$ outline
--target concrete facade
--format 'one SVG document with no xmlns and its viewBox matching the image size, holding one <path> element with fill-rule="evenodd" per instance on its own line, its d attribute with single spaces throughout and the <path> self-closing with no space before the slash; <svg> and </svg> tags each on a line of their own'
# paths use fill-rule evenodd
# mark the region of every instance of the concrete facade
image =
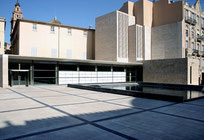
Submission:
<svg viewBox="0 0 204 140">
<path fill-rule="evenodd" d="M 178 22 L 176 23 L 168 24 L 155 27 L 152 27 L 152 59 L 164 59 L 179 58 L 183 58 L 182 47 L 183 44 L 182 43 L 183 36 L 182 31 L 182 22 Z"/>
<path fill-rule="evenodd" d="M 0 87 L 7 88 L 8 86 L 8 55 L 0 55 Z"/>
<path fill-rule="evenodd" d="M 134 25 L 135 23 L 135 19 L 134 17 L 119 11 L 115 11 L 115 12 L 110 13 L 101 17 L 96 18 L 96 36 L 95 59 L 98 60 L 105 60 L 123 62 L 128 62 L 128 26 Z M 103 54 L 105 53 L 106 55 Z"/>
<path fill-rule="evenodd" d="M 144 61 L 143 64 L 143 81 L 145 82 L 156 83 L 160 83 L 179 84 L 184 84 L 195 85 L 199 85 L 200 76 L 199 71 L 199 60 L 187 58 L 182 58 L 184 59 L 174 59 L 158 60 Z"/>
<path fill-rule="evenodd" d="M 5 33 L 5 21 L 6 23 L 5 19 L 0 17 L 0 54 L 4 54 L 4 47 Z"/>
</svg>

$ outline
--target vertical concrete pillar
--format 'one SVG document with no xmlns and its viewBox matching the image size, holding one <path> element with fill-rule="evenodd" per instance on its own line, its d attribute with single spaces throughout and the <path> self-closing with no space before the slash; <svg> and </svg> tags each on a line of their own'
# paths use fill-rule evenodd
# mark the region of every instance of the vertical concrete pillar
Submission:
<svg viewBox="0 0 204 140">
<path fill-rule="evenodd" d="M 55 84 L 57 84 L 58 86 L 59 82 L 59 67 L 58 62 L 55 66 Z"/>
<path fill-rule="evenodd" d="M 127 82 L 127 71 L 126 67 L 124 67 L 124 71 L 126 75 L 125 76 L 125 82 Z"/>
<path fill-rule="evenodd" d="M 30 65 L 30 85 L 34 85 L 34 66 L 33 61 Z"/>
<path fill-rule="evenodd" d="M 78 78 L 78 85 L 80 82 L 80 68 L 78 64 L 77 66 Z"/>
<path fill-rule="evenodd" d="M 96 76 L 96 81 L 98 84 L 98 68 L 96 64 L 95 68 Z"/>
<path fill-rule="evenodd" d="M 0 87 L 7 88 L 8 86 L 8 55 L 0 55 Z"/>
<path fill-rule="evenodd" d="M 114 80 L 113 73 L 113 66 L 111 66 L 112 79 L 112 82 L 114 82 L 114 81 L 113 78 Z"/>
</svg>

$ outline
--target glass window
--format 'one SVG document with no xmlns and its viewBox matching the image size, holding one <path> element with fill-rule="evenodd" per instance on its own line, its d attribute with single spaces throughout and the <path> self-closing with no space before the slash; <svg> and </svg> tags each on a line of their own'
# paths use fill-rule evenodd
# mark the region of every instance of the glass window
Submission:
<svg viewBox="0 0 204 140">
<path fill-rule="evenodd" d="M 72 29 L 69 28 L 68 31 L 68 35 L 70 35 L 71 37 L 72 33 Z"/>
<path fill-rule="evenodd" d="M 204 51 L 204 45 L 202 45 L 202 51 Z"/>
<path fill-rule="evenodd" d="M 185 13 L 186 13 L 185 16 L 187 20 L 189 15 L 188 10 L 187 9 Z"/>
<path fill-rule="evenodd" d="M 51 32 L 55 32 L 55 30 L 54 26 L 51 26 L 51 30 L 50 28 Z"/>
<path fill-rule="evenodd" d="M 199 44 L 197 44 L 196 49 L 197 50 L 199 50 Z"/>
<path fill-rule="evenodd" d="M 87 36 L 87 31 L 84 31 L 84 36 Z"/>
<path fill-rule="evenodd" d="M 37 29 L 37 24 L 33 24 L 33 30 L 36 31 Z"/>
<path fill-rule="evenodd" d="M 188 40 L 186 40 L 186 48 L 188 48 L 189 44 L 188 45 Z"/>
<path fill-rule="evenodd" d="M 204 17 L 202 20 L 202 27 L 204 27 Z"/>
<path fill-rule="evenodd" d="M 193 51 L 194 49 L 194 42 L 193 41 L 191 46 Z"/>
<path fill-rule="evenodd" d="M 191 14 L 192 19 L 194 19 L 194 13 Z"/>
<path fill-rule="evenodd" d="M 192 31 L 192 38 L 194 38 L 194 31 Z"/>
<path fill-rule="evenodd" d="M 197 16 L 197 23 L 199 23 L 199 16 Z"/>
<path fill-rule="evenodd" d="M 186 37 L 188 37 L 188 30 L 186 30 Z"/>
</svg>

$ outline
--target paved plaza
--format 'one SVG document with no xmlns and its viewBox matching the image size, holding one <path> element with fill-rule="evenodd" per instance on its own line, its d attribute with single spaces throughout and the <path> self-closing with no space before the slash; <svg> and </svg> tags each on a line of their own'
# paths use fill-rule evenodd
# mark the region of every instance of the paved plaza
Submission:
<svg viewBox="0 0 204 140">
<path fill-rule="evenodd" d="M 0 139 L 52 139 L 83 140 L 87 139 L 92 140 L 104 140 L 113 139 L 117 140 L 124 139 L 136 139 L 147 140 L 160 139 L 171 140 L 196 139 L 194 140 L 204 139 L 204 99 L 183 103 L 178 103 L 163 101 L 139 98 L 113 94 L 69 88 L 65 86 L 32 86 L 28 87 L 14 87 L 6 89 L 0 89 Z"/>
</svg>

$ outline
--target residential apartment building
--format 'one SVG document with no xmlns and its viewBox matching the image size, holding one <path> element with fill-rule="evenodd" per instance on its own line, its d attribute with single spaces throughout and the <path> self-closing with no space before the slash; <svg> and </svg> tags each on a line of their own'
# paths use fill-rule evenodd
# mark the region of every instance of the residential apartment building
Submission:
<svg viewBox="0 0 204 140">
<path fill-rule="evenodd" d="M 4 48 L 5 34 L 6 20 L 4 18 L 0 17 L 0 54 L 4 54 Z"/>
</svg>

